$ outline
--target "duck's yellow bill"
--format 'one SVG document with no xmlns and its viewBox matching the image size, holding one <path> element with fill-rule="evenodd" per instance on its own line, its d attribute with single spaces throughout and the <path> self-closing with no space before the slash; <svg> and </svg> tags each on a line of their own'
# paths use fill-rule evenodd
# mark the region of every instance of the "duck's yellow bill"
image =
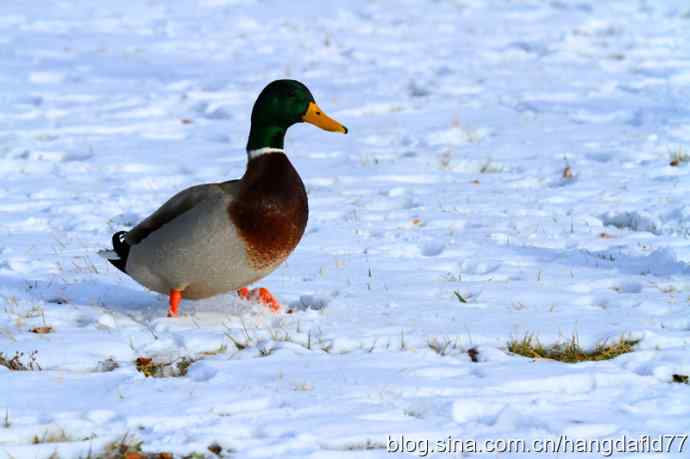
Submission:
<svg viewBox="0 0 690 459">
<path fill-rule="evenodd" d="M 347 128 L 335 120 L 326 115 L 323 112 L 316 103 L 310 101 L 307 111 L 302 117 L 303 121 L 314 125 L 328 131 L 335 132 L 340 132 L 345 134 L 349 131 Z"/>
</svg>

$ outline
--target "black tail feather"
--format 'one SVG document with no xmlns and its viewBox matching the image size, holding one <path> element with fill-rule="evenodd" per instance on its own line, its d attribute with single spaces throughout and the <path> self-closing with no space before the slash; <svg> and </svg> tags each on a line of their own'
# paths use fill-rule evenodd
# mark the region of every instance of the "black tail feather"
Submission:
<svg viewBox="0 0 690 459">
<path fill-rule="evenodd" d="M 114 266 L 121 271 L 126 273 L 126 269 L 127 259 L 129 254 L 130 246 L 125 239 L 126 231 L 120 231 L 113 234 L 112 239 L 112 243 L 114 251 L 116 252 L 119 258 L 117 259 L 109 259 L 108 261 Z"/>
</svg>

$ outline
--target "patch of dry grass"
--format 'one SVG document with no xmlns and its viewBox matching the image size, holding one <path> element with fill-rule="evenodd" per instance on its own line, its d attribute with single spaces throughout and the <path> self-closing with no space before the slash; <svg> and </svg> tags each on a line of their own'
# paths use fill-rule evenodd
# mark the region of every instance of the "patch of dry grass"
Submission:
<svg viewBox="0 0 690 459">
<path fill-rule="evenodd" d="M 294 334 L 285 329 L 272 327 L 261 330 L 257 329 L 250 333 L 244 322 L 242 322 L 240 336 L 226 325 L 227 330 L 225 334 L 228 339 L 233 345 L 236 351 L 242 351 L 249 348 L 255 348 L 259 351 L 259 355 L 265 357 L 271 355 L 277 347 L 278 343 L 291 343 L 303 347 L 308 350 L 313 350 L 317 349 L 327 353 L 332 352 L 333 342 L 322 337 L 320 331 L 307 331 L 306 340 L 298 326 Z"/>
<path fill-rule="evenodd" d="M 34 435 L 32 439 L 32 444 L 59 443 L 69 442 L 74 441 L 71 437 L 66 434 L 64 430 L 61 429 L 56 431 L 46 431 L 42 436 Z"/>
<path fill-rule="evenodd" d="M 679 147 L 674 149 L 670 152 L 670 160 L 669 165 L 674 167 L 678 167 L 690 161 L 690 154 L 687 153 L 683 147 Z"/>
<path fill-rule="evenodd" d="M 149 456 L 145 456 L 142 452 L 142 442 L 135 439 L 126 434 L 121 439 L 107 445 L 101 453 L 93 455 L 89 454 L 86 459 L 139 459 L 148 458 Z M 153 457 L 159 457 L 157 456 L 150 456 Z"/>
<path fill-rule="evenodd" d="M 84 459 L 172 459 L 176 457 L 180 457 L 183 459 L 206 459 L 214 456 L 219 457 L 229 457 L 224 454 L 231 454 L 235 451 L 231 449 L 225 449 L 215 442 L 208 446 L 208 452 L 195 452 L 184 456 L 176 456 L 169 452 L 147 452 L 143 451 L 142 442 L 135 439 L 126 434 L 122 439 L 107 445 L 101 453 L 97 454 L 90 454 Z M 211 457 L 208 453 L 212 453 Z"/>
<path fill-rule="evenodd" d="M 466 354 L 472 362 L 479 362 L 479 350 L 474 346 L 468 346 L 461 342 L 460 338 L 442 337 L 432 337 L 427 340 L 427 347 L 440 356 Z"/>
<path fill-rule="evenodd" d="M 519 339 L 514 339 L 508 342 L 507 349 L 511 353 L 534 359 L 545 359 L 554 360 L 567 363 L 575 363 L 589 361 L 598 361 L 609 360 L 633 351 L 635 346 L 640 340 L 625 338 L 621 338 L 614 342 L 605 341 L 596 345 L 593 350 L 584 350 L 579 343 L 577 336 L 573 336 L 570 340 L 549 346 L 543 346 L 534 335 L 527 335 Z"/>
<path fill-rule="evenodd" d="M 146 357 L 138 357 L 135 362 L 136 369 L 147 377 L 180 377 L 186 375 L 191 364 L 199 360 L 191 357 L 183 357 L 170 361 L 157 361 L 152 358 Z"/>
<path fill-rule="evenodd" d="M 685 384 L 690 384 L 690 379 L 688 375 L 678 374 L 673 374 L 672 377 L 672 382 L 676 383 Z"/>
<path fill-rule="evenodd" d="M 37 351 L 35 351 L 25 358 L 25 354 L 20 352 L 16 352 L 14 357 L 10 358 L 7 358 L 4 353 L 0 352 L 0 366 L 3 366 L 13 371 L 40 371 L 41 368 L 37 360 Z"/>
</svg>

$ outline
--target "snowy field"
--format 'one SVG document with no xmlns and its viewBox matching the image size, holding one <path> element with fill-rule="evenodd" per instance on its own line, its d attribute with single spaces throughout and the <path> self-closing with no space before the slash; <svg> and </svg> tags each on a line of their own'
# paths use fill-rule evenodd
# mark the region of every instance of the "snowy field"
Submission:
<svg viewBox="0 0 690 459">
<path fill-rule="evenodd" d="M 12 371 L 0 365 L 0 458 L 86 457 L 125 435 L 142 443 L 143 451 L 215 457 L 208 447 L 228 458 L 414 458 L 414 453 L 387 453 L 387 436 L 415 439 L 598 439 L 683 434 L 690 432 L 690 385 L 673 382 L 673 376 L 690 374 L 690 6 L 686 1 L 515 1 L 483 0 L 302 2 L 234 0 L 30 1 L 0 5 L 0 352 L 40 371 Z M 144 289 L 95 255 L 115 230 L 130 228 L 178 190 L 195 184 L 240 177 L 246 164 L 245 146 L 252 103 L 265 84 L 279 77 L 305 81 L 324 110 L 350 128 L 349 136 L 334 135 L 304 124 L 288 132 L 286 149 L 308 188 L 311 214 L 304 239 L 285 265 L 261 282 L 296 312 L 276 314 L 230 295 L 182 304 L 182 318 L 166 319 L 167 299 Z M 639 339 L 633 351 L 612 360 L 570 364 L 509 354 L 507 342 L 532 334 L 547 346 L 577 337 L 586 350 L 605 340 Z M 147 377 L 136 368 L 140 357 L 162 365 L 157 377 Z M 491 453 L 481 457 L 548 457 L 533 453 Z"/>
</svg>

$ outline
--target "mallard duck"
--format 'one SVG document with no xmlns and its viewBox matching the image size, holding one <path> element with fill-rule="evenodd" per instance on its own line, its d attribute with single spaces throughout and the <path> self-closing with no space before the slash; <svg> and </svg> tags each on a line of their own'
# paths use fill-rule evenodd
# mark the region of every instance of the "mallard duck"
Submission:
<svg viewBox="0 0 690 459">
<path fill-rule="evenodd" d="M 304 232 L 308 217 L 308 199 L 302 180 L 284 152 L 284 138 L 288 127 L 300 122 L 310 123 L 328 131 L 347 133 L 347 128 L 324 113 L 316 103 L 309 89 L 303 83 L 293 80 L 278 80 L 270 83 L 262 90 L 253 107 L 247 148 L 248 164 L 241 179 L 193 186 L 178 193 L 129 231 L 118 231 L 112 237 L 113 249 L 100 252 L 114 266 L 148 289 L 169 295 L 168 317 L 177 317 L 180 302 L 183 298 L 193 300 L 206 298 L 236 290 L 241 297 L 258 301 L 277 311 L 281 306 L 268 290 L 262 288 L 249 291 L 247 286 L 268 275 L 283 262 L 298 244 Z"/>
</svg>

